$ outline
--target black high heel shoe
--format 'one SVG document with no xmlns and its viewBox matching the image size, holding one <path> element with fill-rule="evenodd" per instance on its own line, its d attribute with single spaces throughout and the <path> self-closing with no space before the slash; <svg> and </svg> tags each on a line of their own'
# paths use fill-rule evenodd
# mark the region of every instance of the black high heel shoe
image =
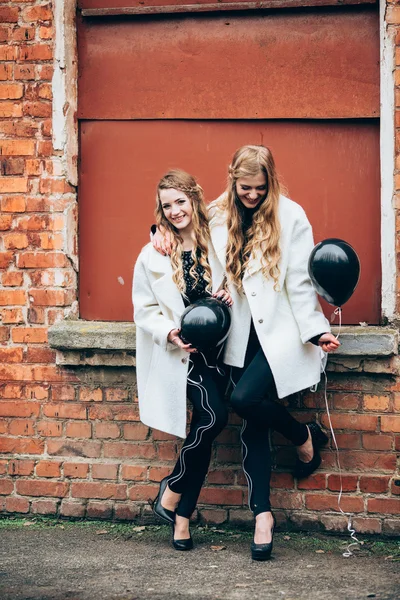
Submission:
<svg viewBox="0 0 400 600">
<path fill-rule="evenodd" d="M 173 524 L 172 527 L 172 544 L 175 549 L 179 551 L 188 551 L 193 549 L 193 540 L 191 535 L 191 533 L 189 538 L 176 540 L 174 538 L 174 534 L 175 524 Z"/>
<path fill-rule="evenodd" d="M 160 483 L 159 493 L 155 499 L 151 504 L 154 513 L 159 517 L 170 524 L 174 524 L 175 520 L 175 511 L 172 511 L 163 507 L 161 503 L 161 500 L 168 483 L 168 477 L 165 477 Z"/>
<path fill-rule="evenodd" d="M 328 438 L 319 425 L 315 421 L 310 423 L 307 423 L 311 436 L 314 454 L 312 460 L 306 463 L 297 458 L 296 464 L 292 475 L 298 479 L 300 479 L 307 477 L 313 473 L 321 464 L 321 458 L 319 449 L 328 442 Z"/>
<path fill-rule="evenodd" d="M 273 514 L 273 526 L 271 530 L 271 536 L 272 534 L 271 542 L 265 543 L 257 544 L 253 541 L 251 545 L 251 555 L 253 560 L 260 561 L 265 561 L 270 559 L 273 547 L 273 539 L 274 531 L 276 524 L 276 520 Z"/>
</svg>

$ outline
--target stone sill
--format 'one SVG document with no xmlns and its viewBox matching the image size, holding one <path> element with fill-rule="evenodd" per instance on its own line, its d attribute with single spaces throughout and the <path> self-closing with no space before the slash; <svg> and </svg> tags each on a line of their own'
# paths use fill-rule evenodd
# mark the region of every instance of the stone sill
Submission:
<svg viewBox="0 0 400 600">
<path fill-rule="evenodd" d="M 135 366 L 135 360 L 136 340 L 134 323 L 124 322 L 111 322 L 74 320 L 66 320 L 49 327 L 49 343 L 51 347 L 57 349 L 57 364 L 72 366 L 91 366 L 130 367 Z M 341 346 L 337 352 L 329 357 L 327 371 L 350 372 L 381 373 L 395 374 L 399 372 L 399 359 L 398 355 L 399 333 L 397 329 L 386 327 L 372 326 L 368 327 L 354 326 L 342 326 L 340 336 Z M 338 334 L 338 327 L 332 327 L 333 334 Z"/>
</svg>

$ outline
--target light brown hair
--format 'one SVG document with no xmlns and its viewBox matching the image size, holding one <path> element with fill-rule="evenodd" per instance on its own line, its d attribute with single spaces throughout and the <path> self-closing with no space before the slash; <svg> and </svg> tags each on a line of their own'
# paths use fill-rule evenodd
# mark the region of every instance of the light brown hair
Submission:
<svg viewBox="0 0 400 600">
<path fill-rule="evenodd" d="M 228 238 L 226 264 L 226 272 L 233 283 L 240 289 L 242 288 L 242 278 L 251 258 L 255 258 L 257 254 L 261 253 L 262 271 L 264 277 L 273 279 L 275 289 L 277 289 L 279 270 L 278 264 L 281 256 L 279 244 L 280 232 L 280 225 L 278 215 L 278 207 L 280 191 L 280 186 L 274 160 L 271 152 L 267 147 L 254 145 L 247 145 L 238 149 L 234 155 L 229 170 L 227 190 L 219 206 L 227 213 Z M 252 222 L 246 233 L 246 240 L 242 226 L 242 218 L 243 206 L 236 192 L 236 181 L 242 177 L 253 177 L 262 172 L 266 179 L 267 193 L 265 198 L 258 207 L 253 216 Z"/>
<path fill-rule="evenodd" d="M 206 206 L 204 200 L 204 192 L 193 176 L 180 169 L 174 169 L 165 174 L 161 179 L 157 187 L 157 197 L 155 214 L 157 227 L 168 231 L 172 238 L 171 262 L 173 269 L 173 280 L 181 293 L 185 295 L 186 288 L 183 271 L 182 260 L 183 241 L 178 229 L 173 226 L 165 217 L 160 198 L 160 190 L 167 189 L 175 189 L 184 193 L 190 200 L 193 211 L 192 217 L 194 244 L 191 255 L 194 263 L 189 273 L 197 284 L 198 278 L 197 268 L 200 263 L 204 270 L 204 278 L 207 283 L 206 290 L 211 292 L 212 286 L 211 270 L 207 259 L 210 234 Z"/>
</svg>

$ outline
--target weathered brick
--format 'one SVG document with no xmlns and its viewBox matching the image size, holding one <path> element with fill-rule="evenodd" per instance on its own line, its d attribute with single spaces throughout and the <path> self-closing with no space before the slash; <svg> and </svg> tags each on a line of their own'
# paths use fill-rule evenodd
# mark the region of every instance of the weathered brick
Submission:
<svg viewBox="0 0 400 600">
<path fill-rule="evenodd" d="M 363 446 L 366 450 L 383 450 L 381 451 L 391 450 L 393 446 L 393 435 L 387 435 L 374 433 L 372 434 L 363 434 L 362 438 Z"/>
<path fill-rule="evenodd" d="M 85 514 L 85 504 L 80 502 L 67 500 L 63 500 L 60 509 L 60 513 L 62 516 L 71 517 L 82 518 Z"/>
<path fill-rule="evenodd" d="M 76 403 L 68 403 L 64 404 L 58 403 L 54 403 L 43 406 L 43 414 L 48 417 L 52 418 L 69 419 L 86 419 L 87 412 L 86 407 Z"/>
<path fill-rule="evenodd" d="M 92 464 L 92 479 L 105 479 L 116 480 L 118 475 L 118 464 Z"/>
<path fill-rule="evenodd" d="M 52 12 L 51 3 L 47 4 L 43 4 L 27 8 L 22 11 L 22 17 L 24 21 L 30 23 L 36 22 L 51 21 L 53 17 Z"/>
<path fill-rule="evenodd" d="M 128 423 L 123 426 L 123 437 L 127 440 L 146 440 L 149 435 L 149 428 L 141 423 Z"/>
<path fill-rule="evenodd" d="M 327 488 L 332 491 L 340 491 L 341 487 L 343 492 L 350 492 L 357 491 L 358 475 L 342 474 L 341 478 L 340 474 L 333 474 L 329 475 Z"/>
<path fill-rule="evenodd" d="M 104 422 L 100 422 L 95 424 L 94 437 L 100 439 L 116 439 L 120 437 L 120 430 L 119 426 L 115 423 Z"/>
<path fill-rule="evenodd" d="M 131 465 L 124 464 L 122 467 L 122 479 L 125 480 L 138 481 L 142 481 L 146 479 L 146 473 L 147 469 L 142 466 Z"/>
<path fill-rule="evenodd" d="M 18 65 L 19 64 L 15 65 L 14 74 L 14 78 L 17 80 L 34 80 L 35 78 L 35 65 L 33 64 L 24 64 Z"/>
<path fill-rule="evenodd" d="M 87 498 L 110 499 L 123 500 L 127 498 L 127 485 L 125 484 L 104 483 L 92 482 L 73 482 L 71 485 L 71 496 L 75 498 Z"/>
<path fill-rule="evenodd" d="M 13 140 L 0 140 L 0 154 L 7 156 L 32 156 L 35 151 L 35 140 L 20 139 L 22 140 L 15 139 Z M 1 91 L 1 85 L 0 88 Z"/>
<path fill-rule="evenodd" d="M 19 9 L 16 7 L 0 7 L 0 22 L 3 23 L 16 23 L 18 22 L 19 14 Z"/>
<path fill-rule="evenodd" d="M 307 509 L 321 511 L 330 510 L 337 511 L 339 510 L 338 503 L 338 496 L 333 494 L 305 494 L 305 505 Z M 346 512 L 352 512 L 357 513 L 364 512 L 364 499 L 360 496 L 349 496 L 345 495 L 341 497 L 340 506 Z"/>
<path fill-rule="evenodd" d="M 18 494 L 29 496 L 37 496 L 64 497 L 67 495 L 69 483 L 63 482 L 56 482 L 44 480 L 21 480 L 16 480 L 16 490 Z"/>
<path fill-rule="evenodd" d="M 6 511 L 13 513 L 29 513 L 29 501 L 25 498 L 19 497 L 13 496 L 15 497 L 10 497 L 6 498 L 5 507 L 6 505 Z"/>
<path fill-rule="evenodd" d="M 243 491 L 240 489 L 214 488 L 204 487 L 199 498 L 199 503 L 221 505 L 243 505 Z M 137 486 L 136 486 L 130 490 L 130 498 L 134 501 L 134 491 Z"/>
<path fill-rule="evenodd" d="M 359 431 L 376 431 L 378 422 L 378 417 L 373 415 L 351 414 L 338 414 L 331 414 L 332 424 L 335 429 L 345 429 Z M 326 415 L 322 415 L 322 423 L 325 427 L 329 427 L 329 423 Z"/>
<path fill-rule="evenodd" d="M 14 481 L 11 479 L 0 479 L 0 495 L 8 495 L 12 493 L 14 489 Z"/>
<path fill-rule="evenodd" d="M 40 404 L 36 402 L 6 401 L 7 402 L 0 401 L 0 417 L 25 417 L 38 416 L 40 409 Z"/>
<path fill-rule="evenodd" d="M 389 483 L 390 477 L 378 476 L 361 475 L 360 478 L 360 491 L 368 493 L 382 493 L 388 490 Z"/>
<path fill-rule="evenodd" d="M 4 177 L 0 179 L 0 193 L 9 193 L 28 192 L 28 179 L 24 177 Z M 0 107 L 0 118 L 1 116 L 1 104 Z M 12 114 L 8 116 L 13 116 Z"/>
<path fill-rule="evenodd" d="M 33 436 L 35 432 L 34 429 L 34 421 L 26 419 L 15 419 L 10 422 L 9 427 L 9 431 L 8 431 L 10 435 L 21 436 Z"/>
<path fill-rule="evenodd" d="M 393 416 L 385 415 L 381 417 L 381 431 L 386 432 L 390 432 L 399 433 L 400 431 L 400 415 Z"/>
<path fill-rule="evenodd" d="M 60 477 L 61 473 L 61 462 L 57 461 L 46 461 L 44 460 L 39 462 L 36 466 L 36 476 L 41 477 L 51 478 Z"/>
<path fill-rule="evenodd" d="M 81 387 L 79 391 L 79 400 L 86 402 L 92 402 L 90 401 L 101 402 L 102 400 L 102 388 L 91 388 Z"/>
<path fill-rule="evenodd" d="M 101 445 L 99 442 L 74 440 L 47 440 L 47 450 L 49 455 L 69 456 L 93 458 L 99 458 L 101 450 Z"/>
<path fill-rule="evenodd" d="M 389 408 L 390 400 L 390 396 L 378 395 L 365 395 L 363 401 L 363 406 L 364 410 L 369 411 L 387 411 Z"/>
<path fill-rule="evenodd" d="M 129 458 L 145 458 L 150 459 L 155 458 L 156 454 L 155 448 L 152 444 L 146 443 L 117 442 L 104 442 L 104 457 L 109 458 L 118 458 L 122 457 Z"/>
<path fill-rule="evenodd" d="M 6 158 L 0 161 L 1 167 L 1 173 L 6 176 L 17 175 L 23 175 L 25 168 L 25 160 L 22 158 Z"/>
<path fill-rule="evenodd" d="M 37 434 L 46 437 L 62 437 L 63 427 L 62 423 L 55 421 L 39 421 L 37 424 Z"/>
<path fill-rule="evenodd" d="M 34 468 L 34 464 L 35 464 L 33 460 L 11 460 L 8 466 L 8 471 L 9 475 L 14 476 L 29 476 L 33 474 Z"/>
<path fill-rule="evenodd" d="M 0 362 L 7 363 L 17 363 L 22 362 L 23 358 L 23 348 L 19 347 L 8 347 L 4 348 L 0 347 Z"/>
<path fill-rule="evenodd" d="M 31 504 L 31 512 L 35 514 L 52 515 L 58 514 L 57 513 L 58 502 L 55 500 L 34 500 Z"/>
<path fill-rule="evenodd" d="M 85 422 L 80 422 L 76 423 L 72 422 L 68 422 L 66 425 L 66 436 L 76 438 L 90 438 L 92 433 L 91 428 L 91 423 Z"/>
<path fill-rule="evenodd" d="M 19 287 L 23 285 L 23 273 L 16 271 L 11 271 L 4 273 L 2 276 L 2 285 L 6 287 L 10 286 L 11 287 Z"/>
<path fill-rule="evenodd" d="M 23 94 L 23 85 L 19 83 L 0 83 L 0 100 L 13 100 L 22 98 Z M 0 153 L 6 154 L 3 152 L 2 153 L 0 148 Z"/>
<path fill-rule="evenodd" d="M 16 213 L 25 211 L 26 204 L 24 196 L 6 196 L 1 199 L 1 211 L 6 212 Z"/>
<path fill-rule="evenodd" d="M 131 521 L 139 516 L 139 509 L 137 506 L 130 504 L 124 504 L 116 503 L 114 508 L 115 516 L 117 520 L 127 521 Z"/>
<path fill-rule="evenodd" d="M 115 402 L 120 402 L 127 401 L 129 398 L 129 392 L 127 389 L 123 388 L 106 388 L 105 391 L 105 399 L 106 401 Z"/>
<path fill-rule="evenodd" d="M 368 512 L 373 513 L 392 514 L 396 515 L 400 514 L 400 498 L 379 498 L 369 497 L 367 501 L 367 508 Z"/>
<path fill-rule="evenodd" d="M 13 342 L 18 343 L 31 343 L 29 344 L 46 343 L 47 341 L 47 328 L 43 328 L 31 327 L 27 328 L 21 327 L 14 327 L 11 333 Z"/>
<path fill-rule="evenodd" d="M 53 55 L 51 45 L 43 43 L 45 44 L 25 45 L 27 46 L 21 45 L 19 48 L 19 60 L 24 61 L 51 60 Z M 34 115 L 37 116 L 49 116 L 47 115 Z"/>
<path fill-rule="evenodd" d="M 73 478 L 86 479 L 89 469 L 88 463 L 73 463 L 65 462 L 63 466 L 64 474 L 65 477 Z"/>
</svg>

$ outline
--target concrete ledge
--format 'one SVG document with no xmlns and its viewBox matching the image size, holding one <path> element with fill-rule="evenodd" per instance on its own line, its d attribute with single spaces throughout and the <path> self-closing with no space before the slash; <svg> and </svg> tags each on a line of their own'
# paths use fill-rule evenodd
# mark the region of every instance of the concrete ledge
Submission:
<svg viewBox="0 0 400 600">
<path fill-rule="evenodd" d="M 51 347 L 57 349 L 56 363 L 61 366 L 82 367 L 135 367 L 136 337 L 134 323 L 85 321 L 81 320 L 71 321 L 66 320 L 49 327 L 49 343 Z M 341 328 L 340 336 L 341 346 L 339 351 L 329 357 L 327 371 L 334 372 L 352 372 L 398 374 L 400 370 L 398 354 L 399 332 L 392 328 L 373 326 L 369 327 L 345 326 Z M 333 334 L 338 335 L 339 327 L 333 327 Z"/>
<path fill-rule="evenodd" d="M 53 348 L 72 351 L 78 350 L 125 351 L 134 351 L 136 348 L 136 342 L 135 327 L 134 323 L 118 322 L 86 321 L 82 320 L 65 320 L 54 325 L 49 328 L 48 333 L 49 345 Z"/>
<path fill-rule="evenodd" d="M 340 337 L 341 346 L 337 352 L 335 352 L 335 356 L 373 356 L 378 357 L 398 355 L 399 335 L 398 330 L 385 327 L 372 326 L 368 327 L 354 326 L 345 326 L 341 328 Z M 332 332 L 336 335 L 340 332 L 338 327 L 333 327 Z"/>
</svg>

